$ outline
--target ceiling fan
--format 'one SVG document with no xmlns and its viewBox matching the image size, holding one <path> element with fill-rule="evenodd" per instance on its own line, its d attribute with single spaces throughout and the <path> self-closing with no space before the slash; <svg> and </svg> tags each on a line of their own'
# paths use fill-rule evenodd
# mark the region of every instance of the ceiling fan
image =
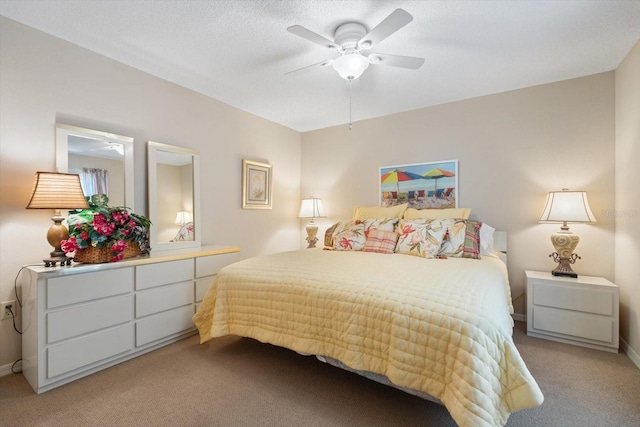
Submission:
<svg viewBox="0 0 640 427">
<path fill-rule="evenodd" d="M 334 34 L 334 42 L 299 25 L 288 27 L 287 31 L 322 46 L 333 50 L 341 55 L 336 58 L 327 60 L 287 73 L 289 74 L 332 65 L 341 77 L 350 81 L 357 79 L 368 68 L 369 64 L 391 66 L 410 69 L 419 69 L 425 61 L 423 58 L 376 53 L 367 54 L 362 53 L 373 48 L 382 41 L 412 21 L 412 15 L 402 9 L 396 9 L 386 18 L 369 32 L 367 32 L 365 25 L 359 22 L 347 22 L 337 27 Z"/>
</svg>

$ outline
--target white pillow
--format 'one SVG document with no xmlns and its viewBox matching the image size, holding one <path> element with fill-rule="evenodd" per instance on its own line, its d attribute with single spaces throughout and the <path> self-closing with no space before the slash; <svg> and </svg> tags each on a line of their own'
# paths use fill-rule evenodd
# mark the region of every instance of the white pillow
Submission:
<svg viewBox="0 0 640 427">
<path fill-rule="evenodd" d="M 480 243 L 480 255 L 495 255 L 494 244 L 494 236 L 495 228 L 492 227 L 483 222 L 481 227 L 479 231 Z"/>
</svg>

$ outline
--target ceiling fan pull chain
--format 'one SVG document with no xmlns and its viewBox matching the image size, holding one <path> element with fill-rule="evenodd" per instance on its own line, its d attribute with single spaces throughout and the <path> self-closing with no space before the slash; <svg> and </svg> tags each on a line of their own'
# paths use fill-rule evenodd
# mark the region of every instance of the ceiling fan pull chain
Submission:
<svg viewBox="0 0 640 427">
<path fill-rule="evenodd" d="M 349 92 L 349 130 L 352 130 L 352 79 L 350 79 L 348 80 Z"/>
</svg>

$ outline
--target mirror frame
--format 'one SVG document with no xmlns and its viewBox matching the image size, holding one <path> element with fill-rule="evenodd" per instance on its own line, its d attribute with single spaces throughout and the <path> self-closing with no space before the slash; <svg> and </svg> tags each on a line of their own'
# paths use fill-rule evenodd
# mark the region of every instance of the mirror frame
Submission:
<svg viewBox="0 0 640 427">
<path fill-rule="evenodd" d="M 152 141 L 147 141 L 148 159 L 148 192 L 149 218 L 152 223 L 150 234 L 151 250 L 163 250 L 198 247 L 201 246 L 200 191 L 200 160 L 198 151 L 186 148 Z M 192 174 L 193 194 L 193 206 L 194 240 L 188 241 L 158 242 L 157 239 L 158 234 L 154 225 L 157 220 L 157 154 L 159 151 L 190 155 L 193 162 Z"/>
<path fill-rule="evenodd" d="M 68 173 L 68 136 L 75 135 L 86 137 L 103 139 L 111 143 L 123 144 L 124 166 L 124 180 L 125 186 L 124 191 L 125 199 L 124 201 L 125 205 L 130 211 L 135 212 L 134 175 L 134 138 L 115 134 L 96 130 L 69 125 L 60 123 L 56 123 L 56 167 L 58 172 Z"/>
</svg>

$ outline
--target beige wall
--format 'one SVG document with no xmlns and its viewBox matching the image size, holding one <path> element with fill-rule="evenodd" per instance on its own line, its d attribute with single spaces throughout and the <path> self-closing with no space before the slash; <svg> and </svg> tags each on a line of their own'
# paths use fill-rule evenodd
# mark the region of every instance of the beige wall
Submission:
<svg viewBox="0 0 640 427">
<path fill-rule="evenodd" d="M 640 161 L 640 42 L 638 42 L 616 71 L 615 93 L 616 97 L 616 129 L 615 192 L 616 200 L 614 216 L 616 220 L 615 247 L 615 283 L 620 286 L 621 308 L 621 325 L 620 329 L 623 348 L 640 368 L 640 186 L 640 169 L 637 165 Z"/>
<path fill-rule="evenodd" d="M 35 171 L 55 171 L 55 123 L 60 122 L 134 137 L 135 164 L 135 212 L 146 214 L 146 141 L 150 140 L 192 148 L 199 151 L 201 158 L 202 244 L 239 245 L 246 256 L 299 248 L 302 237 L 296 216 L 300 201 L 300 133 L 239 110 L 7 19 L 0 16 L 0 300 L 14 299 L 13 281 L 21 266 L 38 262 L 51 251 L 45 237 L 53 211 L 24 210 L 32 188 Z M 241 210 L 241 166 L 243 158 L 272 163 L 274 180 L 272 210 Z M 20 357 L 20 336 L 14 332 L 10 321 L 1 321 L 0 326 L 0 369 Z"/>
<path fill-rule="evenodd" d="M 614 219 L 603 214 L 614 208 L 614 72 L 602 74 L 457 102 L 354 123 L 351 131 L 344 125 L 303 134 L 301 192 L 322 198 L 329 218 L 319 223 L 320 233 L 335 220 L 350 218 L 354 205 L 378 205 L 378 168 L 384 166 L 459 159 L 459 206 L 472 208 L 471 217 L 484 221 L 498 229 L 508 231 L 510 281 L 516 312 L 525 314 L 525 269 L 551 271 L 556 265 L 548 256 L 553 250 L 549 237 L 560 225 L 538 223 L 547 191 L 565 188 L 586 190 L 598 222 L 593 225 L 572 225 L 571 229 L 582 238 L 576 251 L 582 257 L 573 268 L 580 274 L 602 276 L 614 280 Z M 353 106 L 357 116 L 357 101 Z"/>
</svg>

